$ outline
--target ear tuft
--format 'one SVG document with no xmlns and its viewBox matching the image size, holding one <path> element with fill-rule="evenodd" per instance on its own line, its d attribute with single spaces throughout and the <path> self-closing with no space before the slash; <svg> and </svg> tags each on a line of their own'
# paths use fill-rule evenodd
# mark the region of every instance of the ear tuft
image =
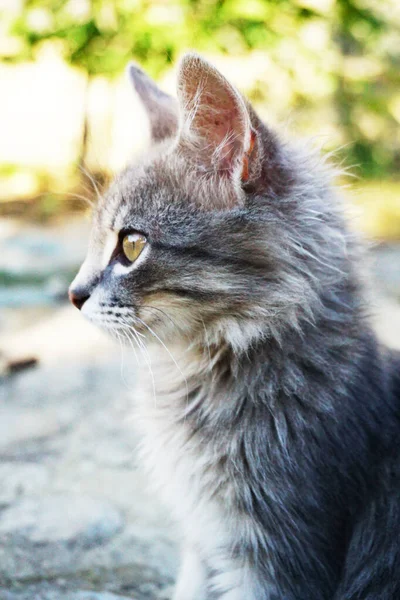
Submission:
<svg viewBox="0 0 400 600">
<path fill-rule="evenodd" d="M 127 69 L 127 73 L 132 84 L 136 92 L 139 96 L 145 108 L 149 118 L 151 130 L 152 139 L 157 142 L 172 136 L 176 133 L 178 125 L 178 118 L 177 103 L 175 99 L 162 91 L 152 79 L 137 65 L 133 62 L 129 62 Z"/>
<path fill-rule="evenodd" d="M 249 114 L 244 100 L 240 94 L 213 65 L 195 53 L 188 53 L 182 58 L 178 78 L 178 95 L 182 118 L 180 136 L 180 143 L 183 151 L 190 152 L 202 170 L 217 172 L 239 182 L 243 174 L 245 179 L 249 172 L 248 162 L 256 135 L 252 128 Z"/>
</svg>

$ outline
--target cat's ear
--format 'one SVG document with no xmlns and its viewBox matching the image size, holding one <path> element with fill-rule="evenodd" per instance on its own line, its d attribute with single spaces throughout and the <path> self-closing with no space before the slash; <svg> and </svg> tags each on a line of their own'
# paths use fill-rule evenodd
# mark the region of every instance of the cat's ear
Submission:
<svg viewBox="0 0 400 600">
<path fill-rule="evenodd" d="M 251 124 L 250 115 L 243 97 L 225 78 L 217 69 L 197 54 L 189 53 L 182 58 L 178 79 L 178 98 L 180 106 L 181 120 L 180 138 L 179 143 L 184 152 L 189 152 L 202 170 L 215 171 L 239 184 L 248 181 L 250 174 L 250 161 L 254 160 L 257 149 L 257 135 Z"/>
<path fill-rule="evenodd" d="M 171 137 L 176 134 L 178 127 L 178 105 L 176 100 L 171 96 L 162 91 L 152 79 L 139 67 L 135 63 L 131 62 L 127 68 L 127 72 L 135 90 L 139 96 L 146 110 L 149 119 L 152 139 L 158 142 L 166 138 Z"/>
</svg>

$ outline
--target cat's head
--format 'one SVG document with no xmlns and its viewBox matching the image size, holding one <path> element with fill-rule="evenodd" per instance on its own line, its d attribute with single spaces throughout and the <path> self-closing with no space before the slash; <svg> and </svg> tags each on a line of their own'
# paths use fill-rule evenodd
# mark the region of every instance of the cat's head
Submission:
<svg viewBox="0 0 400 600">
<path fill-rule="evenodd" d="M 206 336 L 211 341 L 223 340 L 235 348 L 243 348 L 261 335 L 267 335 L 283 323 L 297 324 L 304 317 L 309 317 L 318 301 L 319 289 L 328 284 L 334 273 L 330 268 L 341 253 L 333 239 L 341 239 L 335 218 L 330 213 L 330 192 L 316 164 L 289 147 L 261 122 L 247 101 L 213 66 L 197 55 L 188 53 L 181 62 L 178 79 L 178 101 L 165 94 L 135 65 L 130 66 L 131 79 L 148 113 L 151 129 L 151 147 L 116 179 L 95 209 L 88 255 L 70 289 L 71 300 L 89 320 L 106 329 L 121 334 L 133 327 L 141 334 L 149 333 L 164 341 L 182 338 L 188 341 Z"/>
</svg>

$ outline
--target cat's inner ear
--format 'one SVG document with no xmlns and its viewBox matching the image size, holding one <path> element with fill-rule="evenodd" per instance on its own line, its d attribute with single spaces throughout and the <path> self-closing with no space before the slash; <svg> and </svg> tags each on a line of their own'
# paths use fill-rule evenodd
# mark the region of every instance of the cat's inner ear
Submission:
<svg viewBox="0 0 400 600">
<path fill-rule="evenodd" d="M 176 99 L 162 91 L 152 79 L 139 67 L 134 63 L 130 63 L 127 68 L 127 72 L 133 86 L 140 98 L 146 110 L 149 120 L 152 140 L 158 142 L 175 135 L 178 128 L 178 104 Z"/>
<path fill-rule="evenodd" d="M 219 71 L 197 54 L 186 54 L 182 60 L 178 80 L 178 97 L 181 115 L 180 145 L 184 152 L 188 152 L 202 170 L 218 172 L 235 180 L 245 182 L 249 177 L 249 162 L 255 146 L 256 134 L 251 125 L 250 116 L 242 96 L 223 76 Z"/>
</svg>

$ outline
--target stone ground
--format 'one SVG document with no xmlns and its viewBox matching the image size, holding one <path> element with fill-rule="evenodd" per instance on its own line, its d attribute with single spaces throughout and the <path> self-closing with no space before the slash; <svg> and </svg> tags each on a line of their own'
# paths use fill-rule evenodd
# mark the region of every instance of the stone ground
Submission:
<svg viewBox="0 0 400 600">
<path fill-rule="evenodd" d="M 146 491 L 142 474 L 135 461 L 137 441 L 130 417 L 131 400 L 127 352 L 123 358 L 126 366 L 121 367 L 120 349 L 103 342 L 102 348 L 96 333 L 83 325 L 81 336 L 76 336 L 77 351 L 74 357 L 63 357 L 55 350 L 53 356 L 43 353 L 39 367 L 2 379 L 0 392 L 0 600 L 112 600 L 120 596 L 141 600 L 160 600 L 166 597 L 175 572 L 176 550 L 172 530 L 156 499 Z M 75 314 L 67 308 L 54 318 L 52 327 L 69 321 L 70 332 L 74 330 Z M 28 340 L 37 355 L 34 338 L 41 330 L 40 325 Z M 110 356 L 103 360 L 108 347 Z M 62 327 L 58 344 L 62 344 Z M 92 333 L 92 348 L 88 339 Z"/>
<path fill-rule="evenodd" d="M 123 351 L 83 320 L 78 311 L 65 305 L 60 307 L 48 305 L 29 312 L 28 324 L 3 328 L 0 350 L 10 358 L 37 357 L 38 366 L 17 374 L 4 375 L 0 386 L 0 600 L 164 600 L 169 597 L 177 563 L 176 534 L 157 500 L 147 489 L 145 479 L 136 461 L 137 440 L 130 416 L 131 410 L 134 361 L 127 349 Z M 395 247 L 382 247 L 375 256 L 372 317 L 380 336 L 390 345 L 400 347 L 400 250 Z M 7 324 L 15 317 L 8 311 Z"/>
</svg>

